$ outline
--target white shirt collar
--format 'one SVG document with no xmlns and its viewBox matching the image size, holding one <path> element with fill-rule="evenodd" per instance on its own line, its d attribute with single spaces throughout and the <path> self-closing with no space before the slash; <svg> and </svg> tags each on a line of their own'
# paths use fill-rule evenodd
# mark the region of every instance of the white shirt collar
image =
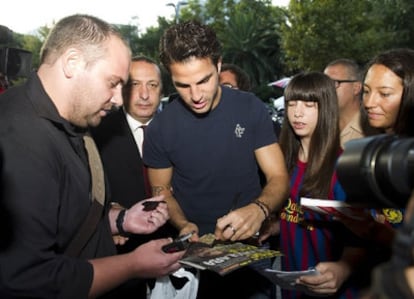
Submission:
<svg viewBox="0 0 414 299">
<path fill-rule="evenodd" d="M 132 132 L 134 132 L 139 128 L 144 125 L 148 125 L 152 120 L 151 118 L 146 124 L 144 124 L 132 117 L 129 113 L 125 111 L 125 109 L 124 108 L 125 115 L 126 113 L 126 118 L 129 126 Z"/>
</svg>

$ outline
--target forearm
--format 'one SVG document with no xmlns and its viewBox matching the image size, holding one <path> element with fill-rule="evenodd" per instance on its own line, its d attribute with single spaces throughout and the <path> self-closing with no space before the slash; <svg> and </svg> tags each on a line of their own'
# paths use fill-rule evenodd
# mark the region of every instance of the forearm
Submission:
<svg viewBox="0 0 414 299">
<path fill-rule="evenodd" d="M 388 226 L 385 224 L 375 221 L 374 221 L 370 224 L 369 229 L 369 231 L 368 238 L 377 243 L 384 246 L 391 247 L 396 235 L 396 230 L 392 227 Z"/>
<path fill-rule="evenodd" d="M 359 265 L 362 265 L 365 260 L 367 256 L 367 252 L 365 248 L 359 247 L 345 247 L 343 253 L 339 262 L 343 263 L 346 268 L 348 268 L 348 269 L 350 273 L 354 271 Z"/>
<path fill-rule="evenodd" d="M 269 207 L 269 214 L 274 211 L 279 209 L 283 206 L 289 195 L 289 176 L 287 172 L 283 155 L 278 144 L 273 144 L 259 149 L 255 151 L 256 158 L 260 168 L 266 179 L 266 183 L 260 195 L 257 199 L 258 200 Z"/>
<path fill-rule="evenodd" d="M 257 200 L 261 202 L 266 206 L 267 206 L 269 210 L 269 214 L 280 209 L 289 196 L 289 185 L 288 178 L 284 176 L 276 176 L 268 180 L 261 193 Z"/>
<path fill-rule="evenodd" d="M 133 268 L 134 263 L 130 261 L 131 258 L 129 254 L 123 254 L 114 256 L 97 259 L 90 260 L 94 270 L 94 275 L 92 283 L 89 294 L 89 298 L 95 298 L 116 287 L 127 280 L 133 277 L 135 272 Z"/>
<path fill-rule="evenodd" d="M 170 217 L 169 222 L 179 231 L 189 222 L 185 216 L 185 215 L 171 191 L 171 187 L 169 186 L 153 186 L 152 190 L 154 195 L 164 195 L 165 199 L 166 203 L 167 201 L 168 210 Z"/>
<path fill-rule="evenodd" d="M 179 261 L 186 251 L 171 253 L 166 253 L 161 250 L 163 246 L 171 242 L 171 239 L 164 238 L 152 240 L 141 245 L 129 253 L 116 255 L 102 258 L 94 259 L 89 261 L 93 268 L 93 279 L 89 294 L 89 298 L 94 298 L 116 287 L 122 283 L 133 278 L 153 278 L 165 276 L 174 272 L 181 267 Z"/>
<path fill-rule="evenodd" d="M 185 226 L 189 223 L 184 213 L 176 200 L 173 196 L 171 196 L 166 199 L 168 205 L 168 209 L 170 214 L 170 223 L 179 231 Z"/>
<path fill-rule="evenodd" d="M 410 289 L 412 294 L 414 294 L 414 267 L 410 267 L 406 268 L 404 272 L 405 272 L 405 277 L 408 285 Z"/>
</svg>

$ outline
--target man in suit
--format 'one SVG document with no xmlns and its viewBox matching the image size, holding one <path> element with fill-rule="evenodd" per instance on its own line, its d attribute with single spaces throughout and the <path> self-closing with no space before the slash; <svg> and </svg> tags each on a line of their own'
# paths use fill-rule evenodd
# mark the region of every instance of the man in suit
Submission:
<svg viewBox="0 0 414 299">
<path fill-rule="evenodd" d="M 148 125 L 156 113 L 161 100 L 162 88 L 161 72 L 159 66 L 152 60 L 143 56 L 134 56 L 132 60 L 129 73 L 129 80 L 123 91 L 123 107 L 111 113 L 102 121 L 100 125 L 92 130 L 92 134 L 100 152 L 110 188 L 111 198 L 116 198 L 119 205 L 128 208 L 139 201 L 151 197 L 151 192 L 146 183 L 145 169 L 142 159 L 142 146 L 144 134 L 144 126 Z M 172 236 L 174 232 L 166 225 L 156 232 L 148 235 L 132 235 L 127 238 L 120 237 L 116 240 L 118 253 L 129 252 L 146 241 L 164 236 Z M 131 289 L 125 289 L 121 296 L 118 289 L 116 295 L 126 299 L 131 292 L 137 298 L 145 298 L 145 284 L 130 283 Z"/>
</svg>

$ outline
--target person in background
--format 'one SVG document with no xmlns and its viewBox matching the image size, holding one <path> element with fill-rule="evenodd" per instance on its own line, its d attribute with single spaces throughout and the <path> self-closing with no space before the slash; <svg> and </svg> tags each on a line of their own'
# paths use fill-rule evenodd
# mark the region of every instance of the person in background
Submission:
<svg viewBox="0 0 414 299">
<path fill-rule="evenodd" d="M 152 241 L 140 246 L 130 253 L 116 255 L 113 235 L 123 233 L 143 234 L 152 232 L 165 223 L 169 217 L 166 204 L 160 204 L 154 211 L 145 211 L 141 202 L 126 210 L 109 205 L 110 198 L 103 188 L 91 188 L 97 181 L 89 174 L 99 167 L 99 156 L 91 154 L 94 143 L 83 143 L 91 140 L 86 134 L 89 126 L 96 126 L 112 107 L 122 105 L 121 87 L 126 83 L 131 59 L 130 49 L 117 30 L 102 20 L 88 15 L 72 15 L 58 21 L 47 37 L 41 51 L 39 69 L 22 85 L 10 88 L 0 96 L 0 108 L 1 206 L 3 227 L 7 227 L 7 233 L 3 234 L 0 249 L 0 298 L 96 298 L 132 278 L 156 277 L 175 272 L 180 266 L 178 261 L 184 253 L 165 254 L 161 247 L 172 240 L 164 238 Z M 78 231 L 91 208 L 100 205 L 99 213 L 94 215 L 98 220 L 79 252 L 67 250 Z M 164 197 L 154 197 L 148 201 L 161 201 Z M 89 159 L 95 158 L 97 162 L 92 164 Z M 104 207 L 97 201 L 105 200 Z"/>
<path fill-rule="evenodd" d="M 402 137 L 410 137 L 414 136 L 414 125 L 411 119 L 413 111 L 414 102 L 413 89 L 413 80 L 411 75 L 413 71 L 412 67 L 414 64 L 414 50 L 410 49 L 394 49 L 382 53 L 371 60 L 367 66 L 367 70 L 363 82 L 363 104 L 368 116 L 369 124 L 385 133 L 391 134 L 395 134 Z"/>
<path fill-rule="evenodd" d="M 326 298 L 357 298 L 357 289 L 352 285 L 351 274 L 355 271 L 359 260 L 363 258 L 365 251 L 360 240 L 344 227 L 341 222 L 332 220 L 332 217 L 304 210 L 300 207 L 300 197 L 308 197 L 344 201 L 346 196 L 344 191 L 337 179 L 335 167 L 341 152 L 339 133 L 339 115 L 338 102 L 334 83 L 328 76 L 318 72 L 296 74 L 289 83 L 284 93 L 286 110 L 280 138 L 280 143 L 290 177 L 290 197 L 280 214 L 280 247 L 283 254 L 282 259 L 282 271 L 300 271 L 315 267 L 319 274 L 314 276 L 302 276 L 298 282 L 306 287 L 309 294 L 299 291 L 282 289 L 283 298 L 316 298 L 320 296 L 329 296 Z"/>
<path fill-rule="evenodd" d="M 144 128 L 149 124 L 156 113 L 162 96 L 162 84 L 160 67 L 151 59 L 144 56 L 134 56 L 131 62 L 128 81 L 123 90 L 123 107 L 111 113 L 103 119 L 99 126 L 90 129 L 99 150 L 107 177 L 112 198 L 118 199 L 117 203 L 126 208 L 132 207 L 136 203 L 152 196 L 147 180 L 146 169 L 142 161 L 142 146 L 144 138 Z M 173 236 L 175 232 L 169 232 L 168 226 L 163 226 L 154 233 L 142 235 L 131 235 L 116 247 L 119 254 L 133 251 L 137 247 L 155 238 Z M 115 290 L 112 295 L 118 298 L 146 298 L 146 282 L 136 279 Z M 116 235 L 117 239 L 123 238 Z"/>
<path fill-rule="evenodd" d="M 1 72 L 0 73 L 0 94 L 4 92 L 8 87 L 7 81 L 7 77 Z"/>
<path fill-rule="evenodd" d="M 340 140 L 342 148 L 344 148 L 345 143 L 350 140 L 367 136 L 372 134 L 372 129 L 369 128 L 365 115 L 361 110 L 362 109 L 361 100 L 362 84 L 360 67 L 353 59 L 342 58 L 330 62 L 324 69 L 324 73 L 330 77 L 335 83 L 338 100 L 340 116 L 339 122 L 340 132 Z"/>
<path fill-rule="evenodd" d="M 272 121 L 262 101 L 252 94 L 235 89 L 223 87 L 219 84 L 219 76 L 221 68 L 221 46 L 214 31 L 210 27 L 191 21 L 177 24 L 167 29 L 160 40 L 160 60 L 169 72 L 179 96 L 150 123 L 144 145 L 144 162 L 149 168 L 149 177 L 154 195 L 164 195 L 170 212 L 170 221 L 181 235 L 191 232 L 195 232 L 191 240 L 196 242 L 203 234 L 214 233 L 217 239 L 235 241 L 243 240 L 256 236 L 265 220 L 272 211 L 281 207 L 286 198 L 288 190 L 288 178 L 283 158 L 272 127 Z M 273 285 L 251 267 L 244 267 L 223 277 L 208 271 L 201 271 L 198 298 L 252 298 L 259 294 L 269 298 Z M 262 189 L 258 172 L 258 166 L 266 176 L 266 184 Z"/>
<path fill-rule="evenodd" d="M 414 84 L 411 79 L 413 72 L 412 67 L 414 64 L 414 50 L 408 49 L 394 49 L 380 53 L 367 64 L 363 80 L 363 104 L 366 111 L 370 126 L 378 130 L 379 133 L 392 134 L 402 137 L 414 137 L 414 126 L 411 120 L 411 116 L 413 112 L 414 98 L 413 96 Z M 381 245 L 390 247 L 393 242 L 397 228 L 403 223 L 403 210 L 393 209 L 385 206 L 376 216 L 374 222 L 371 216 L 366 218 L 367 222 L 364 226 L 359 222 L 352 221 L 349 219 L 343 219 L 344 222 L 357 233 L 362 236 Z"/>
<path fill-rule="evenodd" d="M 223 63 L 221 69 L 219 76 L 219 80 L 221 85 L 236 89 L 239 89 L 245 91 L 250 91 L 251 88 L 250 79 L 247 73 L 242 69 L 235 64 Z"/>
<path fill-rule="evenodd" d="M 363 82 L 363 103 L 370 125 L 385 134 L 394 134 L 400 137 L 414 137 L 413 111 L 414 103 L 414 50 L 405 48 L 401 49 L 393 49 L 379 53 L 367 64 Z M 414 229 L 408 220 L 404 220 L 405 209 L 397 209 L 385 207 L 379 211 L 375 218 L 367 217 L 365 223 L 357 222 L 346 219 L 340 219 L 356 233 L 371 241 L 378 246 L 391 249 L 394 243 L 394 249 L 391 253 L 391 260 L 381 260 L 376 263 L 384 265 L 374 270 L 371 292 L 376 296 L 372 298 L 412 298 L 414 282 L 412 256 L 405 254 L 412 251 L 412 244 L 403 244 L 395 237 L 400 235 L 409 241 Z M 395 261 L 402 260 L 402 264 Z M 412 203 L 407 212 L 412 208 Z M 405 227 L 401 227 L 405 221 Z M 410 202 L 414 202 L 412 197 Z"/>
</svg>

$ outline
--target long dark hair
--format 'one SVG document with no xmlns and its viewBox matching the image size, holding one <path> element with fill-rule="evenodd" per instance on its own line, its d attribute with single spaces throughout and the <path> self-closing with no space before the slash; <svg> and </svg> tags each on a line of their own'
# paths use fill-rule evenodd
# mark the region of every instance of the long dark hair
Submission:
<svg viewBox="0 0 414 299">
<path fill-rule="evenodd" d="M 300 139 L 295 133 L 289 122 L 287 114 L 288 101 L 307 101 L 316 102 L 318 106 L 318 121 L 314 132 L 311 138 L 308 156 L 307 168 L 304 176 L 303 183 L 299 196 L 327 197 L 329 192 L 332 178 L 340 149 L 339 126 L 339 113 L 337 96 L 334 82 L 327 76 L 320 72 L 299 73 L 292 78 L 284 92 L 285 102 L 285 114 L 280 137 L 280 145 L 286 161 L 289 174 L 291 174 L 298 160 L 298 156 L 301 145 Z"/>
<path fill-rule="evenodd" d="M 401 79 L 403 83 L 403 91 L 399 110 L 396 121 L 393 127 L 394 134 L 405 136 L 414 136 L 414 123 L 412 119 L 414 115 L 414 50 L 406 48 L 402 48 L 400 49 L 392 49 L 379 54 L 370 61 L 367 65 L 364 77 L 364 82 L 366 74 L 370 67 L 376 64 L 385 66 Z"/>
</svg>

